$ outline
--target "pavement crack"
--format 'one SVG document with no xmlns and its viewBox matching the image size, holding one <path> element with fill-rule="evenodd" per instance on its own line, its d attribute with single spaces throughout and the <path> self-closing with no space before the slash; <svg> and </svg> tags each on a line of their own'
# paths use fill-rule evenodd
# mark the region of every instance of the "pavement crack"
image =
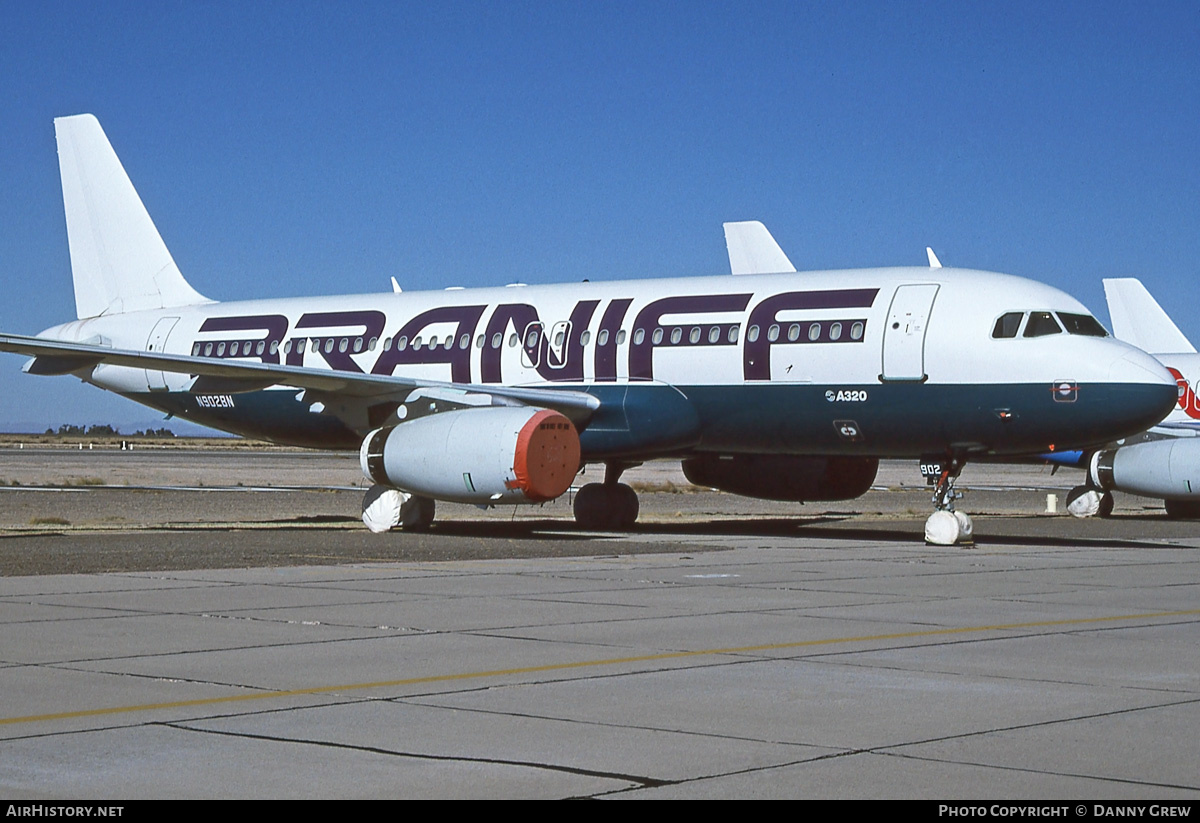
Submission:
<svg viewBox="0 0 1200 823">
<path fill-rule="evenodd" d="M 388 749 L 379 747 L 310 739 L 281 737 L 270 735 L 201 728 L 178 723 L 161 723 L 156 725 L 194 733 L 289 744 L 305 745 L 435 762 L 470 763 L 507 766 L 545 770 L 566 774 L 624 781 L 632 783 L 639 788 L 654 788 L 671 785 L 680 781 L 663 780 L 646 776 L 523 760 L 502 758 L 476 757 L 457 755 L 441 755 Z"/>
</svg>

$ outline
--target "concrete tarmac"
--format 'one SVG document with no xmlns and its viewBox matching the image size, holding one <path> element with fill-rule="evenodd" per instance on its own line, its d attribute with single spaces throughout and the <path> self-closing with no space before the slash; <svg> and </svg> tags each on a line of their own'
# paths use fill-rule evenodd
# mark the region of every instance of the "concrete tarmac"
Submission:
<svg viewBox="0 0 1200 823">
<path fill-rule="evenodd" d="M 355 520 L 359 490 L 319 491 L 333 457 L 269 457 L 267 471 L 292 483 L 258 487 L 251 454 L 212 460 L 225 485 L 203 480 L 207 456 L 146 457 L 143 470 L 110 455 L 65 471 L 52 454 L 0 463 L 0 476 L 22 483 L 0 491 L 0 792 L 7 798 L 275 797 L 715 797 L 1195 800 L 1200 794 L 1194 743 L 1200 731 L 1200 528 L 1164 518 L 1154 502 L 1122 497 L 1113 519 L 1081 521 L 1045 513 L 1047 494 L 1062 494 L 1079 476 L 1000 468 L 963 478 L 978 537 L 975 548 L 926 547 L 920 540 L 928 497 L 912 467 L 887 466 L 877 489 L 856 501 L 795 507 L 708 493 L 680 493 L 671 466 L 643 469 L 643 520 L 632 533 L 604 536 L 575 529 L 566 502 L 513 513 L 446 506 L 430 534 L 369 536 Z M 21 471 L 80 475 L 75 484 L 31 490 Z M 176 483 L 139 484 L 174 462 L 189 474 Z M 123 466 L 128 487 L 88 481 Z"/>
</svg>

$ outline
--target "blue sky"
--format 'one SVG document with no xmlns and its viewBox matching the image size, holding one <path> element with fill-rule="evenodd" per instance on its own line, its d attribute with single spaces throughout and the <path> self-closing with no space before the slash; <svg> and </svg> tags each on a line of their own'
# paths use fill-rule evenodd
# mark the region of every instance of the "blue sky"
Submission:
<svg viewBox="0 0 1200 823">
<path fill-rule="evenodd" d="M 221 300 L 387 290 L 392 275 L 407 289 L 716 273 L 727 271 L 721 222 L 763 219 L 799 269 L 925 264 L 924 247 L 931 244 L 945 263 L 1034 277 L 1072 292 L 1107 322 L 1101 277 L 1140 276 L 1194 342 L 1200 342 L 1200 3 L 895 2 L 826 3 L 584 2 L 363 3 L 249 2 L 0 2 L 0 192 L 0 273 L 9 297 L 0 307 L 0 330 L 30 334 L 74 316 L 52 118 L 86 111 L 97 114 L 185 276 L 203 293 Z M 139 426 L 156 423 L 155 413 L 67 378 L 27 378 L 16 356 L 0 357 L 0 428 L 103 422 Z"/>
</svg>

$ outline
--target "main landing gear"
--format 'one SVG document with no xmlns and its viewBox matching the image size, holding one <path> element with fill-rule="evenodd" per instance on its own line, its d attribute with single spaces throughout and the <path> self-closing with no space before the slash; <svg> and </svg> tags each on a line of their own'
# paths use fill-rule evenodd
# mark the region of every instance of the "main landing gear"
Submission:
<svg viewBox="0 0 1200 823">
<path fill-rule="evenodd" d="M 1106 518 L 1111 515 L 1114 507 L 1114 500 L 1111 492 L 1096 488 L 1090 485 L 1083 485 L 1072 488 L 1068 494 L 1066 500 L 1067 511 L 1074 517 L 1081 518 L 1096 516 Z"/>
<path fill-rule="evenodd" d="M 367 492 L 362 503 L 362 520 L 369 530 L 375 533 L 382 533 L 397 527 L 406 531 L 423 531 L 429 528 L 435 517 L 435 501 L 431 498 L 413 495 L 385 485 L 375 484 Z"/>
<path fill-rule="evenodd" d="M 573 505 L 574 517 L 579 526 L 587 530 L 608 531 L 625 530 L 631 528 L 636 521 L 640 508 L 637 495 L 630 486 L 618 482 L 623 471 L 638 464 L 607 462 L 604 483 L 587 483 L 575 494 Z"/>
<path fill-rule="evenodd" d="M 965 513 L 954 510 L 954 501 L 962 497 L 962 493 L 954 490 L 954 484 L 966 461 L 954 456 L 940 461 L 921 460 L 921 471 L 932 481 L 936 477 L 935 489 L 932 499 L 936 511 L 926 520 L 925 535 L 926 543 L 936 545 L 973 544 L 973 523 Z"/>
</svg>

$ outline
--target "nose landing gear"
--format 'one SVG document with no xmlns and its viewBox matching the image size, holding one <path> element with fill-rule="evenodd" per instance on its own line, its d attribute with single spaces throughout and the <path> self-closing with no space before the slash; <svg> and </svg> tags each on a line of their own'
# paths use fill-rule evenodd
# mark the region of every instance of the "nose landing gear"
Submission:
<svg viewBox="0 0 1200 823">
<path fill-rule="evenodd" d="M 971 519 L 964 513 L 955 510 L 954 501 L 962 497 L 962 493 L 954 490 L 954 484 L 966 461 L 953 456 L 941 461 L 921 460 L 922 473 L 932 482 L 936 476 L 935 490 L 932 499 L 936 511 L 926 520 L 925 535 L 926 543 L 936 545 L 973 545 L 973 525 Z"/>
</svg>

